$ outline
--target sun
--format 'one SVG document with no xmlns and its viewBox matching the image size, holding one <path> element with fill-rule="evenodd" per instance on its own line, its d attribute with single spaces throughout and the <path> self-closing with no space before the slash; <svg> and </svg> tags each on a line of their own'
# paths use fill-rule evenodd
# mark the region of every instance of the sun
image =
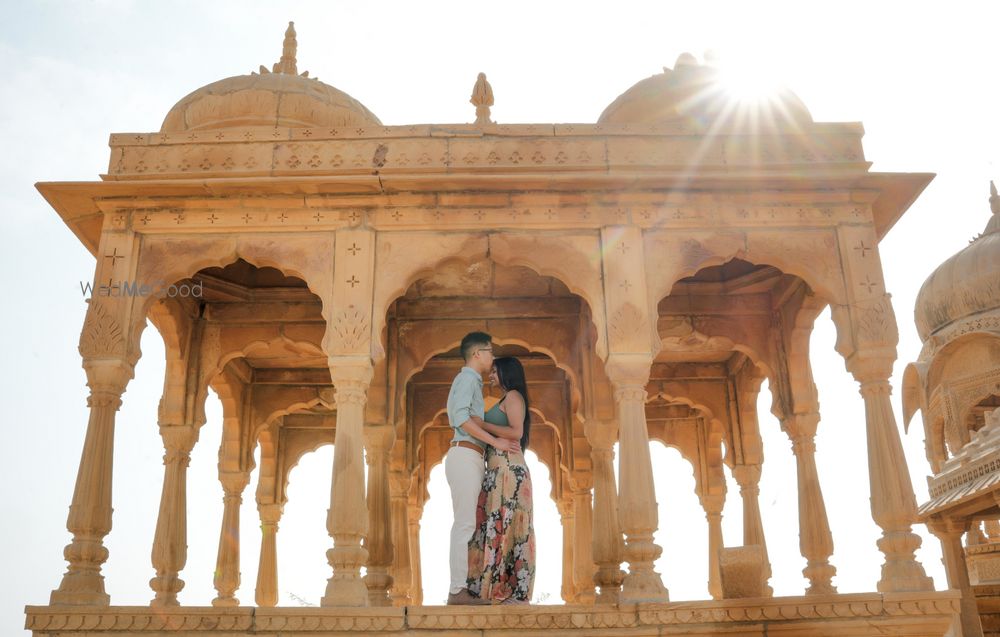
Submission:
<svg viewBox="0 0 1000 637">
<path fill-rule="evenodd" d="M 736 101 L 745 102 L 756 102 L 767 101 L 778 95 L 783 87 L 780 74 L 774 66 L 764 63 L 762 59 L 752 56 L 744 56 L 734 57 L 730 56 L 719 61 L 718 65 L 720 81 L 725 92 Z"/>
</svg>

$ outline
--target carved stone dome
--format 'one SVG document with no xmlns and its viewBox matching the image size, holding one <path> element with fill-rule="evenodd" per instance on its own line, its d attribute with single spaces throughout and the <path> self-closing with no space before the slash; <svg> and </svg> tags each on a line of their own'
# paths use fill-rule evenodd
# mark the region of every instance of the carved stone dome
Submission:
<svg viewBox="0 0 1000 637">
<path fill-rule="evenodd" d="M 915 320 L 918 333 L 923 341 L 940 329 L 959 319 L 990 310 L 1000 310 L 1000 215 L 1000 200 L 995 187 L 992 183 L 990 201 L 993 214 L 983 233 L 962 250 L 945 261 L 925 280 L 918 294 L 915 307 Z"/>
<path fill-rule="evenodd" d="M 741 120 L 754 121 L 758 127 L 780 125 L 784 123 L 812 123 L 812 117 L 805 105 L 794 93 L 784 88 L 776 90 L 767 100 L 744 102 L 727 91 L 721 79 L 719 70 L 712 66 L 699 64 L 693 55 L 684 52 L 678 58 L 673 69 L 663 67 L 663 72 L 640 81 L 623 93 L 603 111 L 598 120 L 598 124 L 658 124 L 686 120 L 697 126 L 708 126 L 724 115 L 738 125 Z M 753 117 L 741 118 L 741 110 Z M 751 114 L 748 109 L 755 109 Z"/>
<path fill-rule="evenodd" d="M 180 100 L 168 113 L 161 127 L 161 132 L 177 132 L 252 126 L 299 127 L 345 127 L 381 125 L 379 119 L 363 105 L 348 94 L 308 76 L 308 72 L 297 74 L 295 57 L 296 44 L 294 26 L 290 23 L 286 32 L 282 59 L 269 71 L 261 65 L 260 72 L 223 79 L 200 88 Z"/>
</svg>

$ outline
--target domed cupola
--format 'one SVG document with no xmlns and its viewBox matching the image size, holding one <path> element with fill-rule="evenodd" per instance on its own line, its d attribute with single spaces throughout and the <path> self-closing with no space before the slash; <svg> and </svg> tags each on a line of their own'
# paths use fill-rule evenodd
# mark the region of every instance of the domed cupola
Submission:
<svg viewBox="0 0 1000 637">
<path fill-rule="evenodd" d="M 991 182 L 990 204 L 992 215 L 984 231 L 965 248 L 942 263 L 926 280 L 919 291 L 915 307 L 915 321 L 920 338 L 925 341 L 938 330 L 960 319 L 989 310 L 1000 308 L 1000 201 L 995 184 Z"/>
<path fill-rule="evenodd" d="M 719 69 L 710 64 L 700 64 L 691 53 L 682 53 L 677 59 L 673 69 L 663 67 L 663 72 L 640 81 L 623 93 L 603 111 L 598 120 L 598 124 L 648 124 L 652 125 L 686 121 L 695 127 L 706 128 L 725 118 L 726 122 L 739 127 L 742 123 L 751 124 L 758 128 L 772 128 L 787 124 L 809 124 L 813 120 L 804 103 L 788 89 L 780 88 L 764 99 L 754 100 L 742 100 L 727 90 Z"/>
<path fill-rule="evenodd" d="M 161 127 L 161 132 L 176 132 L 259 126 L 289 127 L 294 128 L 364 126 L 381 125 L 379 119 L 363 105 L 349 95 L 314 78 L 308 78 L 308 71 L 298 75 L 296 57 L 297 42 L 294 25 L 290 22 L 285 34 L 281 59 L 269 71 L 262 65 L 259 72 L 219 80 L 198 89 L 180 100 L 168 113 Z"/>
</svg>

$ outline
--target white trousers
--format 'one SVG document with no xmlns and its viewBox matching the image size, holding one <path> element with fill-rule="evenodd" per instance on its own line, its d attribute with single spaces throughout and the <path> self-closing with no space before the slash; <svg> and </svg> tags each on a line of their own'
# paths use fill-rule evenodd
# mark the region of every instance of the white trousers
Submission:
<svg viewBox="0 0 1000 637">
<path fill-rule="evenodd" d="M 462 447 L 451 447 L 446 455 L 445 464 L 446 478 L 451 491 L 454 519 L 450 535 L 450 545 L 449 560 L 451 579 L 449 593 L 457 593 L 462 589 L 467 587 L 468 563 L 468 543 L 475 531 L 476 509 L 485 471 L 484 457 L 474 450 Z"/>
</svg>

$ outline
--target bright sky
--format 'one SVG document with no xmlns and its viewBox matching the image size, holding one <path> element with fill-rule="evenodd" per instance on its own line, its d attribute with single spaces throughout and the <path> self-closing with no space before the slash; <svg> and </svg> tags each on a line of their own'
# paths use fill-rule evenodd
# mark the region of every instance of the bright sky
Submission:
<svg viewBox="0 0 1000 637">
<path fill-rule="evenodd" d="M 475 115 L 467 100 L 478 71 L 487 72 L 497 100 L 492 114 L 498 122 L 592 122 L 625 88 L 673 63 L 679 53 L 713 50 L 740 70 L 782 80 L 801 97 L 817 121 L 862 121 L 872 170 L 938 173 L 929 188 L 881 244 L 882 258 L 902 334 L 894 383 L 897 419 L 901 370 L 920 350 L 911 315 L 916 291 L 932 269 L 983 229 L 988 217 L 988 180 L 1000 178 L 1000 119 L 997 115 L 997 34 L 1000 6 L 995 3 L 851 3 L 637 3 L 621 0 L 599 8 L 579 3 L 509 2 L 482 10 L 469 3 L 337 3 L 68 1 L 2 2 L 0 52 L 7 74 L 0 103 L 0 136 L 7 150 L 0 158 L 0 265 L 8 283 L 0 332 L 9 336 L 0 365 L 0 401 L 6 414 L 0 498 L 5 507 L 0 586 L 0 633 L 11 634 L 22 626 L 24 604 L 45 604 L 64 571 L 65 524 L 87 420 L 85 378 L 76 349 L 85 309 L 78 282 L 93 277 L 94 260 L 33 188 L 36 181 L 93 180 L 107 169 L 109 133 L 156 131 L 172 104 L 201 85 L 276 62 L 288 19 L 297 23 L 300 68 L 355 96 L 388 124 L 470 122 Z M 833 327 L 824 313 L 813 338 L 813 361 L 823 409 L 816 457 L 837 549 L 833 557 L 840 592 L 874 591 L 881 560 L 869 511 L 862 400 L 833 348 Z M 106 541 L 112 555 L 104 568 L 113 604 L 146 604 L 151 598 L 149 556 L 162 478 L 156 411 L 164 373 L 162 345 L 153 329 L 145 331 L 142 358 L 117 419 L 113 529 Z M 330 572 L 324 556 L 332 449 L 327 447 L 306 458 L 293 473 L 278 542 L 280 605 L 317 604 Z M 707 528 L 693 492 L 692 470 L 676 452 L 653 444 L 664 558 L 657 564 L 674 599 L 707 599 Z M 804 588 L 798 545 L 794 462 L 788 442 L 768 413 L 765 393 L 761 416 L 766 458 L 760 500 L 778 595 L 799 595 Z M 221 491 L 215 475 L 222 412 L 214 398 L 189 473 L 189 555 L 182 604 L 209 605 L 221 513 Z M 441 603 L 446 589 L 447 489 L 440 469 L 433 478 L 422 534 L 426 603 Z M 544 468 L 533 465 L 540 558 L 535 596 L 559 600 L 561 535 Z M 252 605 L 259 541 L 253 497 L 254 481 L 245 493 L 241 600 Z M 903 440 L 918 501 L 926 498 L 923 435 L 919 420 Z M 726 543 L 740 543 L 740 500 L 732 482 L 724 519 Z M 931 537 L 917 555 L 943 588 L 939 545 Z"/>
</svg>

